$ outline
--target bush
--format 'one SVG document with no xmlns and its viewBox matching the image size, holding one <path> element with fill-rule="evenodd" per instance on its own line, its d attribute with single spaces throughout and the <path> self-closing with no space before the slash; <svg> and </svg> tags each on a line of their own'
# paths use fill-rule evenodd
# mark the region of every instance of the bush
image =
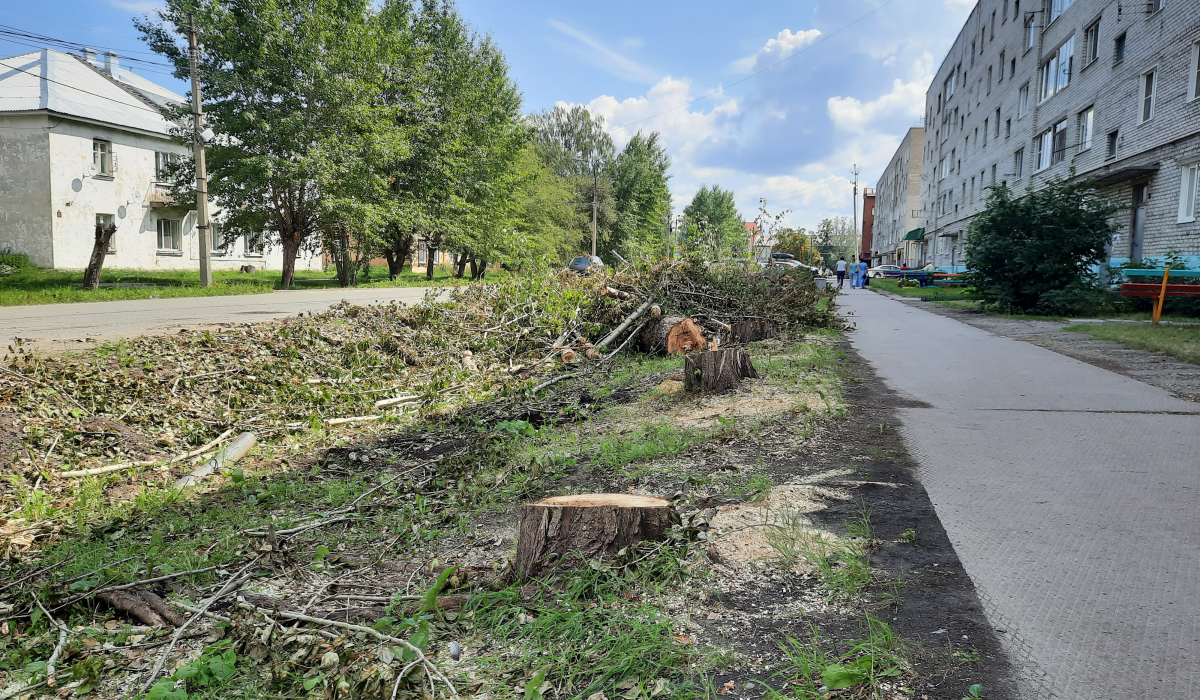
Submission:
<svg viewBox="0 0 1200 700">
<path fill-rule="evenodd" d="M 11 275 L 26 269 L 33 269 L 34 267 L 25 254 L 4 253 L 6 254 L 0 254 L 0 276 L 4 276 Z"/>
<path fill-rule="evenodd" d="M 1099 197 L 1094 183 L 1053 181 L 1042 189 L 1014 198 L 1007 187 L 992 187 L 987 206 L 972 222 L 966 244 L 967 277 L 976 296 L 987 306 L 995 306 L 1006 312 L 1069 315 L 1087 312 L 1106 299 L 1094 271 L 1105 258 L 1107 245 L 1116 231 L 1109 218 L 1122 207 Z"/>
</svg>

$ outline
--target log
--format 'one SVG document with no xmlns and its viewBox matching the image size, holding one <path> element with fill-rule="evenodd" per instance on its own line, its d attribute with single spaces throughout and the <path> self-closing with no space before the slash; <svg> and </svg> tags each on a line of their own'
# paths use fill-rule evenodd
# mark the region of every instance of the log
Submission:
<svg viewBox="0 0 1200 700">
<path fill-rule="evenodd" d="M 748 343 L 777 337 L 777 333 L 768 321 L 742 321 L 732 324 L 730 330 L 730 341 L 737 343 Z"/>
<path fill-rule="evenodd" d="M 165 627 L 167 623 L 161 616 L 150 607 L 148 603 L 139 596 L 127 591 L 119 590 L 99 593 L 97 597 L 116 609 L 128 614 L 144 624 L 153 627 Z"/>
<path fill-rule="evenodd" d="M 711 393 L 725 391 L 739 387 L 743 378 L 758 378 L 758 374 L 753 366 L 749 354 L 743 350 L 735 348 L 700 352 L 687 355 L 684 370 L 685 391 Z"/>
<path fill-rule="evenodd" d="M 520 529 L 516 565 L 517 580 L 524 580 L 561 565 L 573 565 L 585 560 L 614 555 L 625 547 L 644 540 L 659 541 L 665 539 L 673 511 L 671 502 L 663 499 L 627 494 L 584 494 L 546 498 L 537 503 L 524 505 Z"/>
<path fill-rule="evenodd" d="M 647 352 L 683 355 L 689 352 L 705 349 L 706 342 L 703 330 L 694 319 L 678 316 L 661 316 L 654 320 L 648 327 L 643 336 L 643 347 Z"/>
</svg>

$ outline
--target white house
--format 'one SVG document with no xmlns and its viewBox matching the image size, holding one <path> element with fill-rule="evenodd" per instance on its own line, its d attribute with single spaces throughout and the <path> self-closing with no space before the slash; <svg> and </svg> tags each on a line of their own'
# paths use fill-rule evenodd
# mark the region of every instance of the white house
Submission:
<svg viewBox="0 0 1200 700">
<path fill-rule="evenodd" d="M 199 252 L 194 202 L 172 202 L 162 178 L 163 164 L 190 152 L 169 137 L 170 125 L 157 108 L 169 102 L 185 102 L 185 98 L 120 67 L 117 54 L 105 54 L 102 65 L 93 52 L 83 56 L 46 49 L 0 60 L 0 252 L 24 253 L 37 266 L 47 268 L 85 268 L 89 261 L 96 222 L 115 223 L 118 227 L 105 264 L 106 268 L 165 269 L 198 269 Z M 266 269 L 281 269 L 282 250 L 265 248 L 262 237 L 241 237 L 212 252 L 213 269 L 234 269 L 247 264 Z M 319 255 L 297 261 L 297 268 L 320 267 Z M 221 244 L 219 213 L 214 218 L 214 248 Z M 219 211 L 219 203 L 210 203 L 210 210 Z"/>
</svg>

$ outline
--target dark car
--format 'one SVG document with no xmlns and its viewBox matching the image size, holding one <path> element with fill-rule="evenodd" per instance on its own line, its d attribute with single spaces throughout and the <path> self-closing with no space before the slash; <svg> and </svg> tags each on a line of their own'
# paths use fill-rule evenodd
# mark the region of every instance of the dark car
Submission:
<svg viewBox="0 0 1200 700">
<path fill-rule="evenodd" d="M 596 256 L 577 256 L 568 264 L 568 269 L 583 275 L 587 269 L 594 265 L 600 267 L 604 266 L 602 260 Z"/>
</svg>

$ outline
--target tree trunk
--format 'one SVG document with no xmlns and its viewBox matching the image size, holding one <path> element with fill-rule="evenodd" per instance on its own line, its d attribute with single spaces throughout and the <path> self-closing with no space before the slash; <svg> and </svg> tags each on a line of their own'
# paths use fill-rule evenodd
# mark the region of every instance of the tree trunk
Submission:
<svg viewBox="0 0 1200 700">
<path fill-rule="evenodd" d="M 427 251 L 427 266 L 426 273 L 427 281 L 432 281 L 434 274 L 434 262 L 437 251 L 437 248 L 429 247 Z"/>
<path fill-rule="evenodd" d="M 573 566 L 590 559 L 613 555 L 628 546 L 644 540 L 659 541 L 665 539 L 674 510 L 670 501 L 631 494 L 585 494 L 547 498 L 537 503 L 524 505 L 520 529 L 516 565 L 517 580 L 532 578 L 542 572 L 562 565 Z"/>
<path fill-rule="evenodd" d="M 663 353 L 682 355 L 693 351 L 702 350 L 706 345 L 703 329 L 692 319 L 679 316 L 662 316 L 650 325 L 643 335 L 643 346 L 647 352 L 659 354 Z"/>
<path fill-rule="evenodd" d="M 477 275 L 473 269 L 472 279 L 477 280 L 483 280 L 486 275 L 488 267 L 488 261 L 484 260 L 479 261 Z M 474 259 L 472 262 L 474 269 Z"/>
<path fill-rule="evenodd" d="M 752 364 L 749 354 L 742 350 L 734 348 L 700 352 L 687 355 L 685 362 L 684 375 L 685 391 L 711 393 L 725 391 L 739 387 L 743 378 L 758 378 L 758 374 Z"/>
<path fill-rule="evenodd" d="M 476 260 L 473 257 L 470 262 L 471 274 L 471 279 L 475 280 L 479 279 L 479 267 Z"/>
<path fill-rule="evenodd" d="M 738 343 L 746 343 L 773 338 L 777 335 L 774 329 L 769 322 L 763 321 L 743 321 L 732 324 L 730 332 L 730 341 Z"/>
<path fill-rule="evenodd" d="M 299 236 L 293 235 L 281 235 L 281 239 L 283 251 L 281 286 L 287 288 L 295 286 L 295 264 L 296 256 L 300 246 Z"/>
<path fill-rule="evenodd" d="M 384 252 L 388 263 L 389 271 L 389 278 L 394 279 L 402 274 L 406 263 L 412 253 L 413 241 L 413 235 L 405 235 L 394 229 L 391 234 L 391 242 Z"/>
<path fill-rule="evenodd" d="M 351 287 L 355 281 L 355 271 L 353 262 L 351 258 L 348 234 L 344 230 L 337 234 L 333 241 L 335 259 L 336 275 L 340 287 Z"/>
<path fill-rule="evenodd" d="M 112 237 L 116 231 L 116 224 L 110 224 L 107 228 L 97 222 L 95 229 L 95 236 L 93 250 L 85 272 L 83 284 L 85 288 L 94 290 L 98 289 L 102 269 Z"/>
<path fill-rule="evenodd" d="M 461 279 L 465 273 L 465 271 L 467 264 L 469 258 L 472 264 L 472 268 L 474 268 L 474 261 L 468 253 L 463 253 L 458 257 L 455 273 L 456 278 Z"/>
<path fill-rule="evenodd" d="M 401 273 L 400 265 L 396 258 L 392 248 L 386 248 L 384 251 L 384 256 L 388 266 L 389 274 L 389 279 L 393 280 Z"/>
</svg>

